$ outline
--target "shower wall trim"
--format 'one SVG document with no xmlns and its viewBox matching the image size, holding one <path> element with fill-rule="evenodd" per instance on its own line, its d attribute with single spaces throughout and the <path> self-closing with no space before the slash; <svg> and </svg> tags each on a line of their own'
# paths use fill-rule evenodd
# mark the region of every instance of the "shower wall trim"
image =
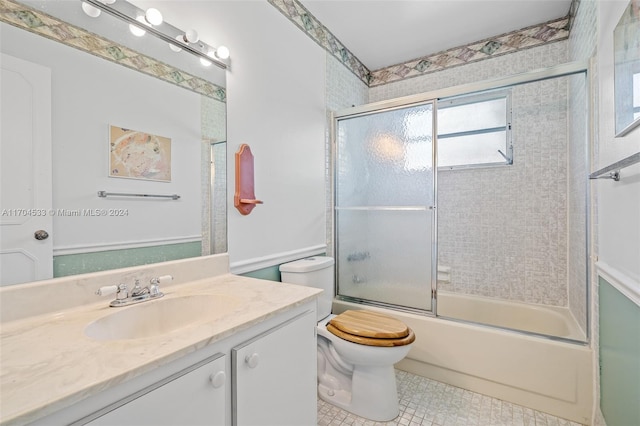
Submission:
<svg viewBox="0 0 640 426">
<path fill-rule="evenodd" d="M 629 276 L 608 264 L 605 262 L 599 261 L 595 263 L 598 275 L 606 280 L 610 284 L 624 295 L 638 306 L 640 307 L 640 281 Z"/>
<path fill-rule="evenodd" d="M 576 61 L 560 65 L 522 73 L 511 76 L 492 79 L 440 89 L 419 94 L 406 96 L 388 100 L 371 103 L 338 111 L 334 115 L 335 119 L 352 117 L 377 111 L 398 108 L 404 108 L 434 100 L 466 94 L 469 94 L 491 89 L 500 89 L 515 85 L 546 80 L 559 77 L 588 72 L 589 68 L 589 61 Z"/>
</svg>

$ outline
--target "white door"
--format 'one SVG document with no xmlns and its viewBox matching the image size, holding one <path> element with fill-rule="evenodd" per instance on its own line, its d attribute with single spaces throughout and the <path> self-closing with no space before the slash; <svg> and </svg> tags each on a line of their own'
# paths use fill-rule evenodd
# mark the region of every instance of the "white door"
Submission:
<svg viewBox="0 0 640 426">
<path fill-rule="evenodd" d="M 1 99 L 0 110 L 0 286 L 49 278 L 53 277 L 52 242 L 52 211 L 51 156 L 51 73 L 49 68 L 4 54 L 0 58 L 0 95 Z"/>
</svg>

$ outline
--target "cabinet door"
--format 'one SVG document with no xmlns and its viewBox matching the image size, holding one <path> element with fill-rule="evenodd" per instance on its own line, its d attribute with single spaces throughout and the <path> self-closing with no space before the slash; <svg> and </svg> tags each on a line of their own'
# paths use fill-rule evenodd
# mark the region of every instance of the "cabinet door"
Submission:
<svg viewBox="0 0 640 426">
<path fill-rule="evenodd" d="M 95 419 L 85 424 L 94 426 L 133 425 L 137 426 L 148 425 L 179 425 L 183 426 L 192 425 L 225 425 L 226 391 L 225 355 L 216 354 L 184 370 L 178 372 L 157 383 L 139 391 L 109 406 L 90 417 Z"/>
<path fill-rule="evenodd" d="M 296 317 L 280 326 L 270 330 L 243 344 L 232 349 L 232 365 L 233 369 L 232 388 L 233 413 L 234 425 L 240 426 L 271 425 L 278 426 L 291 425 L 296 426 L 317 425 L 316 372 L 316 312 L 309 312 Z"/>
</svg>

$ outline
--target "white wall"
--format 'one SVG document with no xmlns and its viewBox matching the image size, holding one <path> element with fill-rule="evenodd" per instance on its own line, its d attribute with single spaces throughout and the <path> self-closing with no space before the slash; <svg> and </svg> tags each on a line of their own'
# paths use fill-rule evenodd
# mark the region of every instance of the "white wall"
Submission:
<svg viewBox="0 0 640 426">
<path fill-rule="evenodd" d="M 621 170 L 622 181 L 600 180 L 596 182 L 598 202 L 598 262 L 605 265 L 609 272 L 620 276 L 636 295 L 640 295 L 640 164 Z M 598 2 L 598 74 L 599 78 L 598 109 L 598 150 L 596 170 L 640 151 L 640 127 L 621 138 L 614 138 L 614 104 L 613 31 L 628 3 L 627 0 Z"/>
<path fill-rule="evenodd" d="M 325 244 L 325 183 L 324 178 L 325 156 L 325 52 L 267 1 L 136 1 L 140 5 L 154 5 L 160 9 L 168 22 L 183 29 L 195 28 L 203 40 L 215 46 L 223 44 L 230 48 L 232 65 L 227 73 L 227 117 L 229 198 L 228 219 L 229 254 L 232 265 Z M 255 196 L 264 202 L 245 217 L 233 207 L 235 172 L 234 155 L 241 143 L 249 144 L 255 159 Z"/>
<path fill-rule="evenodd" d="M 111 244 L 125 242 L 143 243 L 152 240 L 170 242 L 177 238 L 199 238 L 201 231 L 200 208 L 200 95 L 159 80 L 12 26 L 2 24 L 2 52 L 52 68 L 52 93 L 53 205 L 54 209 L 125 209 L 125 217 L 54 217 L 53 230 L 54 254 L 63 254 L 74 248 L 83 251 L 109 248 Z M 108 177 L 109 124 L 172 138 L 172 181 L 168 183 Z M 98 198 L 99 191 L 162 194 L 179 194 L 182 198 L 178 201 L 150 199 L 128 199 Z"/>
</svg>

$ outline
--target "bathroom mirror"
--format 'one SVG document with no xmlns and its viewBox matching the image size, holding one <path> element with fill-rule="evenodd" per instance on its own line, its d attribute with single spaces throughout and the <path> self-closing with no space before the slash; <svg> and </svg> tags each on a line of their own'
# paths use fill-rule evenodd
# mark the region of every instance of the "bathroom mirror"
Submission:
<svg viewBox="0 0 640 426">
<path fill-rule="evenodd" d="M 614 66 L 615 132 L 617 137 L 624 136 L 640 124 L 640 0 L 631 0 L 628 5 L 614 30 Z"/>
<path fill-rule="evenodd" d="M 173 52 L 166 43 L 149 36 L 135 37 L 129 32 L 127 24 L 104 13 L 93 19 L 82 12 L 81 1 L 3 1 L 0 25 L 3 54 L 50 70 L 51 138 L 50 166 L 51 205 L 1 206 L 16 208 L 35 208 L 51 218 L 48 241 L 54 277 L 63 276 L 196 256 L 226 252 L 226 137 L 225 70 L 214 66 L 203 67 L 196 57 L 184 52 Z M 111 177 L 109 168 L 112 142 L 109 131 L 112 126 L 170 139 L 170 154 L 162 159 L 171 166 L 170 181 L 155 180 L 144 176 Z M 49 278 L 44 276 L 12 281 L 5 280 L 5 269 L 21 269 L 21 259 L 2 259 L 2 286 Z M 2 192 L 17 186 L 3 174 Z M 3 144 L 2 165 L 8 164 L 9 152 Z M 98 196 L 99 191 L 139 196 Z M 179 199 L 147 197 L 175 193 Z M 15 164 L 17 170 L 30 169 L 32 165 Z M 3 90 L 3 109 L 10 105 Z M 1 221 L 13 219 L 8 212 Z M 33 13 L 25 12 L 24 5 L 32 8 Z"/>
</svg>

